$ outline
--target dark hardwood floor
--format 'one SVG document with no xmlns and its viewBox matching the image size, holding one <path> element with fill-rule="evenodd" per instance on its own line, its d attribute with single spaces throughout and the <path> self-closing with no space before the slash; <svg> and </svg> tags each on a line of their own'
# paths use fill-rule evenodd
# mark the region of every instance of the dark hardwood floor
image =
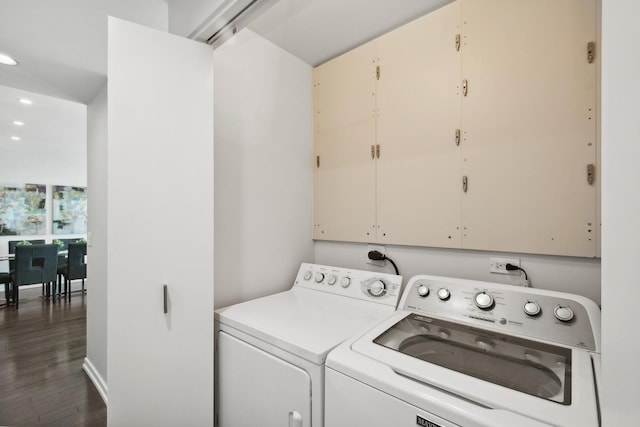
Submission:
<svg viewBox="0 0 640 427">
<path fill-rule="evenodd" d="M 41 289 L 20 289 L 20 307 L 17 312 L 14 307 L 0 308 L 0 426 L 106 426 L 107 411 L 104 402 L 81 367 L 86 353 L 86 297 L 80 293 L 72 294 L 71 302 L 59 300 L 55 303 L 41 300 Z"/>
</svg>

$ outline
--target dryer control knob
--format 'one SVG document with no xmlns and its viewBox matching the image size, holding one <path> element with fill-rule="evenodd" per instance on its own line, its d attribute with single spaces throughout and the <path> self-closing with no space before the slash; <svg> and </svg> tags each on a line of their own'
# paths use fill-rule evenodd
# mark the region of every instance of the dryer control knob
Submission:
<svg viewBox="0 0 640 427">
<path fill-rule="evenodd" d="M 439 299 L 443 301 L 445 301 L 449 299 L 451 295 L 449 290 L 445 288 L 440 288 L 437 293 Z"/>
<path fill-rule="evenodd" d="M 321 283 L 324 279 L 324 277 L 325 277 L 323 273 L 318 272 L 315 276 L 315 280 L 317 283 Z"/>
<path fill-rule="evenodd" d="M 524 312 L 529 316 L 537 316 L 541 311 L 540 305 L 537 303 L 532 301 L 528 301 L 524 304 L 523 308 Z"/>
<path fill-rule="evenodd" d="M 418 285 L 417 291 L 419 296 L 424 298 L 424 297 L 428 296 L 429 292 L 429 288 L 428 287 L 424 285 L 420 285 L 419 287 Z"/>
<path fill-rule="evenodd" d="M 563 322 L 567 322 L 571 321 L 574 317 L 574 313 L 571 308 L 564 306 L 556 306 L 554 310 L 554 314 L 557 319 Z"/>
<path fill-rule="evenodd" d="M 347 276 L 341 279 L 341 285 L 343 288 L 347 288 L 351 283 L 351 278 Z"/>
<path fill-rule="evenodd" d="M 476 294 L 474 300 L 475 298 L 475 303 L 477 307 L 487 310 L 492 308 L 494 304 L 494 299 L 492 295 L 488 293 L 483 291 Z"/>
<path fill-rule="evenodd" d="M 303 277 L 304 280 L 307 281 L 311 279 L 313 275 L 311 271 L 307 271 L 307 273 L 306 271 Z"/>
<path fill-rule="evenodd" d="M 377 280 L 372 283 L 371 284 L 369 288 L 369 293 L 374 296 L 377 297 L 384 295 L 386 292 L 386 287 L 384 283 L 380 280 Z"/>
<path fill-rule="evenodd" d="M 337 279 L 338 278 L 334 275 L 330 275 L 328 280 L 328 284 L 332 286 L 336 283 Z"/>
</svg>

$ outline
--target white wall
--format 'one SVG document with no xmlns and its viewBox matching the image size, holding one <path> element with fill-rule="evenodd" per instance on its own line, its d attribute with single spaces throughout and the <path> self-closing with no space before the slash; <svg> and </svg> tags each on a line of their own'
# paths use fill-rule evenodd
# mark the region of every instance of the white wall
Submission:
<svg viewBox="0 0 640 427">
<path fill-rule="evenodd" d="M 640 158 L 640 57 L 637 46 L 640 41 L 640 27 L 637 23 L 637 18 L 640 14 L 640 3 L 633 1 L 602 1 L 602 161 L 603 182 L 602 201 L 602 284 L 602 329 L 603 425 L 614 427 L 637 426 L 640 415 L 640 369 L 638 365 L 640 346 L 635 319 L 637 304 L 638 284 L 640 280 L 640 197 L 637 186 L 640 181 L 640 168 L 637 163 Z"/>
<path fill-rule="evenodd" d="M 523 277 L 518 275 L 502 275 L 489 272 L 489 257 L 512 257 L 519 258 L 529 277 L 532 287 L 579 294 L 587 297 L 600 304 L 600 263 L 599 259 L 563 257 L 523 254 L 511 254 L 476 251 L 400 246 L 386 246 L 386 255 L 395 262 L 404 278 L 404 284 L 412 276 L 418 274 L 431 274 L 511 284 L 519 283 Z M 393 268 L 390 264 L 382 268 L 367 264 L 368 245 L 362 244 L 318 241 L 315 245 L 315 263 L 394 273 Z"/>
<path fill-rule="evenodd" d="M 187 37 L 211 15 L 223 2 L 223 0 L 167 0 L 169 11 L 169 32 L 185 37 Z"/>
<path fill-rule="evenodd" d="M 107 389 L 106 385 L 107 373 L 107 278 L 107 198 L 101 195 L 107 195 L 107 85 L 105 84 L 90 103 L 87 110 L 87 147 L 88 181 L 93 193 L 88 199 L 88 227 L 90 231 L 90 239 L 88 239 L 88 259 L 92 260 L 87 265 L 87 276 L 90 283 L 90 291 L 87 295 L 87 352 L 85 362 L 85 368 L 105 400 Z"/>
<path fill-rule="evenodd" d="M 312 73 L 311 67 L 245 28 L 214 53 L 215 133 L 215 295 L 216 308 L 291 288 L 299 263 L 313 261 L 313 243 L 311 239 L 312 173 Z"/>
</svg>

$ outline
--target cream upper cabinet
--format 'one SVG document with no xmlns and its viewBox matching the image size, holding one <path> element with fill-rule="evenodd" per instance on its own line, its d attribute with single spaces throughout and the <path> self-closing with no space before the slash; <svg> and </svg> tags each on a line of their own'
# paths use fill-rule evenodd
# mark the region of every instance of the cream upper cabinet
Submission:
<svg viewBox="0 0 640 427">
<path fill-rule="evenodd" d="M 463 174 L 468 180 L 468 189 L 462 199 L 463 248 L 558 255 L 596 256 L 596 184 L 587 182 L 588 165 L 595 165 L 597 149 L 596 114 L 596 63 L 587 61 L 588 43 L 596 40 L 596 0 L 462 0 L 462 73 L 467 82 L 467 95 L 462 97 L 462 132 Z"/>
<path fill-rule="evenodd" d="M 376 58 L 375 43 L 368 43 L 316 68 L 313 76 L 314 94 L 314 239 L 353 241 L 375 241 L 375 164 L 371 150 L 375 142 L 375 106 Z"/>
<path fill-rule="evenodd" d="M 461 247 L 460 221 L 461 217 L 460 148 L 456 142 L 456 129 L 460 129 L 461 102 L 460 98 L 461 64 L 460 53 L 455 46 L 455 34 L 460 32 L 460 3 L 457 1 L 381 37 L 377 41 L 380 75 L 377 85 L 377 143 L 380 153 L 377 163 L 377 243 L 448 247 Z"/>
<path fill-rule="evenodd" d="M 588 45 L 596 40 L 596 0 L 459 0 L 316 68 L 314 75 L 314 133 L 315 138 L 314 239 L 596 257 L 598 224 L 597 181 L 589 181 L 588 172 L 597 176 L 597 60 L 588 60 Z"/>
</svg>

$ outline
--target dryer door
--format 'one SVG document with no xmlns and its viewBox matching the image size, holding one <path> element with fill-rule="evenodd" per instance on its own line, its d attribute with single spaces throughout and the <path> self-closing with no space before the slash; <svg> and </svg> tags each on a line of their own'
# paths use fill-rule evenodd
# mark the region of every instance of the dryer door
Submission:
<svg viewBox="0 0 640 427">
<path fill-rule="evenodd" d="M 221 331 L 218 343 L 218 363 L 219 369 L 217 379 L 219 383 L 219 426 L 224 427 L 245 427 L 249 425 L 259 425 L 263 427 L 311 427 L 311 380 L 307 372 L 264 351 Z"/>
</svg>

